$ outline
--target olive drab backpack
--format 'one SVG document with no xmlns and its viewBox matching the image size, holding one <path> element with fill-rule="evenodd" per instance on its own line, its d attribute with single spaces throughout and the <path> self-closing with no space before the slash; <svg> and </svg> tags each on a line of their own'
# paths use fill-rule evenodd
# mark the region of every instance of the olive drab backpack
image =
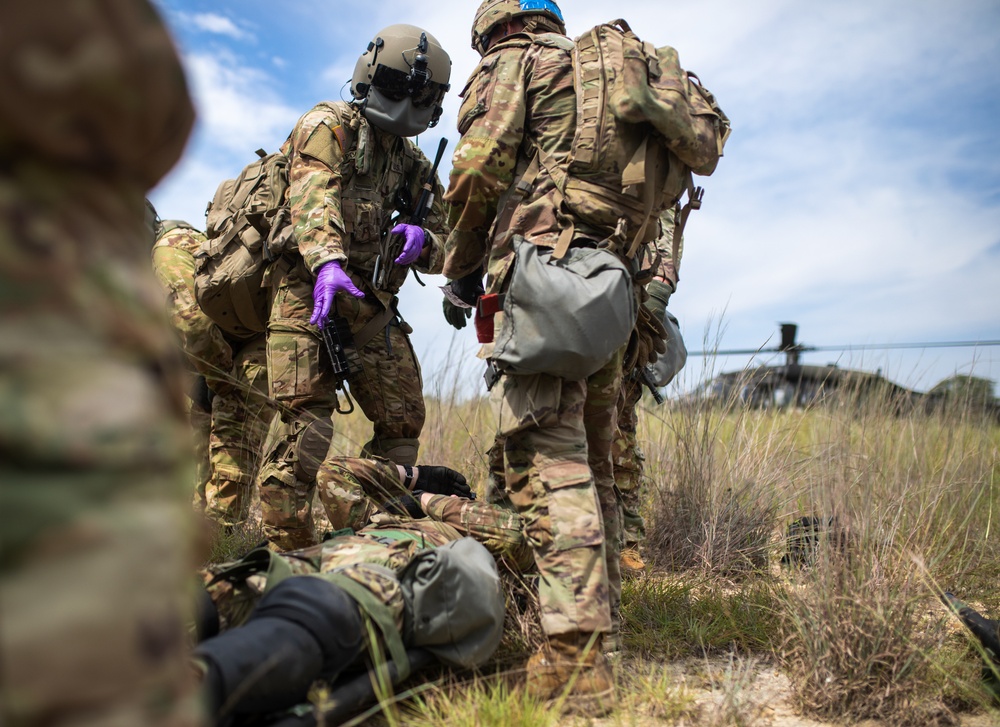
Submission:
<svg viewBox="0 0 1000 727">
<path fill-rule="evenodd" d="M 518 187 L 526 191 L 542 169 L 551 174 L 564 197 L 564 203 L 574 215 L 590 225 L 616 231 L 612 237 L 628 257 L 633 257 L 641 244 L 657 237 L 655 215 L 664 207 L 678 203 L 686 190 L 689 198 L 675 217 L 675 240 L 680 240 L 689 211 L 699 208 L 703 191 L 693 184 L 692 174 L 708 176 L 714 172 L 730 132 L 730 121 L 697 77 L 681 68 L 676 49 L 666 46 L 658 48 L 639 39 L 625 20 L 619 19 L 596 26 L 571 42 L 577 105 L 577 125 L 568 165 L 556 163 L 541 152 L 529 164 Z M 571 226 L 562 236 L 554 256 L 562 258 L 574 234 Z"/>
<path fill-rule="evenodd" d="M 285 194 L 288 187 L 288 157 L 279 152 L 269 154 L 257 149 L 258 158 L 246 166 L 235 179 L 226 180 L 220 184 L 206 211 L 206 241 L 196 256 L 195 295 L 202 310 L 227 333 L 238 338 L 249 338 L 265 331 L 269 310 L 268 289 L 262 285 L 267 264 L 286 250 L 292 241 L 293 233 Z"/>
</svg>

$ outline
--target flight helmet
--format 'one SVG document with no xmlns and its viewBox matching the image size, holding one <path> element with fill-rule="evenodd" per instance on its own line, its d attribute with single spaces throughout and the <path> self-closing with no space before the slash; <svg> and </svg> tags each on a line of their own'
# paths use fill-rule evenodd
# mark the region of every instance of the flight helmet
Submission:
<svg viewBox="0 0 1000 727">
<path fill-rule="evenodd" d="M 351 82 L 351 93 L 363 116 L 376 127 L 392 134 L 406 137 L 418 134 L 437 124 L 442 111 L 441 103 L 450 86 L 451 60 L 434 36 L 414 25 L 396 24 L 387 27 L 377 33 L 357 62 Z"/>
</svg>

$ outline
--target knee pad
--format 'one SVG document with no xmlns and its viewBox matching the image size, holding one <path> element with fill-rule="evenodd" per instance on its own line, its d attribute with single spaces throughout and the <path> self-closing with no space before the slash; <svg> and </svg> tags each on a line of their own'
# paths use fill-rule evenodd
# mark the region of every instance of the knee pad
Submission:
<svg viewBox="0 0 1000 727">
<path fill-rule="evenodd" d="M 301 425 L 293 449 L 293 470 L 297 478 L 305 482 L 314 482 L 319 468 L 328 453 L 333 434 L 333 423 L 329 416 L 322 417 L 310 417 L 297 423 Z"/>
<path fill-rule="evenodd" d="M 374 437 L 363 447 L 361 456 L 365 457 L 378 456 L 387 459 L 396 464 L 405 465 L 416 465 L 419 446 L 419 440 L 410 438 L 378 439 Z"/>
</svg>

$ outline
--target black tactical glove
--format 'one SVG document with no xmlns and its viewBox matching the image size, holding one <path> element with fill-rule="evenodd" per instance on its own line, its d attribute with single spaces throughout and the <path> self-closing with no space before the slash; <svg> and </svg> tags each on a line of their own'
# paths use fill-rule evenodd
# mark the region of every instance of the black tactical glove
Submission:
<svg viewBox="0 0 1000 727">
<path fill-rule="evenodd" d="M 424 518 L 425 514 L 420 504 L 418 491 L 414 493 L 393 499 L 385 503 L 385 509 L 388 513 L 399 516 L 406 515 L 414 519 Z"/>
<path fill-rule="evenodd" d="M 482 280 L 482 270 L 477 270 L 456 280 L 450 281 L 449 286 L 454 294 L 461 300 L 471 306 L 475 306 L 478 300 L 485 292 Z"/>
<path fill-rule="evenodd" d="M 414 493 L 421 492 L 450 496 L 455 495 L 468 499 L 475 499 L 475 494 L 461 473 L 443 466 L 431 466 L 419 465 L 417 480 L 413 487 Z"/>
<path fill-rule="evenodd" d="M 189 395 L 193 406 L 206 413 L 210 413 L 212 408 L 212 404 L 215 394 L 209 387 L 206 378 L 202 375 L 197 375 L 194 380 Z"/>
<path fill-rule="evenodd" d="M 446 297 L 442 299 L 442 305 L 444 316 L 447 322 L 456 329 L 460 330 L 464 328 L 472 314 L 472 309 L 459 307 L 453 303 Z"/>
</svg>

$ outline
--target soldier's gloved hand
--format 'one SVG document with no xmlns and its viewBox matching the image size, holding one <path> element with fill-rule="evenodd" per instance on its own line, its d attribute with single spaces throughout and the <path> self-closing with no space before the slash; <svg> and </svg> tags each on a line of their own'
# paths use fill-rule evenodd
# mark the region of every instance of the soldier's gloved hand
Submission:
<svg viewBox="0 0 1000 727">
<path fill-rule="evenodd" d="M 442 305 L 444 316 L 447 322 L 456 329 L 460 330 L 464 328 L 472 314 L 472 308 L 461 308 L 453 303 L 446 297 L 442 299 Z"/>
<path fill-rule="evenodd" d="M 668 283 L 654 279 L 647 284 L 645 290 L 649 297 L 644 303 L 645 307 L 653 313 L 660 320 L 662 320 L 671 295 L 673 291 L 672 287 Z"/>
<path fill-rule="evenodd" d="M 475 306 L 478 300 L 485 292 L 482 280 L 482 270 L 477 270 L 458 279 L 449 282 L 449 286 L 454 294 L 461 300 L 471 306 Z"/>
<path fill-rule="evenodd" d="M 424 518 L 426 514 L 421 507 L 419 499 L 419 494 L 417 492 L 393 499 L 385 503 L 385 510 L 391 514 L 399 516 L 406 515 L 414 519 Z"/>
<path fill-rule="evenodd" d="M 419 226 L 406 223 L 401 223 L 392 228 L 391 235 L 404 235 L 404 244 L 401 252 L 394 262 L 400 265 L 409 265 L 416 261 L 423 249 L 425 242 L 425 231 Z"/>
<path fill-rule="evenodd" d="M 420 491 L 429 493 L 449 496 L 454 495 L 468 499 L 475 499 L 475 495 L 464 476 L 460 473 L 447 467 L 441 466 L 431 466 L 419 465 L 417 472 L 417 479 L 413 486 L 414 493 Z"/>
<path fill-rule="evenodd" d="M 340 261 L 331 261 L 321 266 L 317 274 L 313 292 L 314 307 L 310 320 L 311 324 L 322 326 L 329 314 L 335 295 L 342 291 L 359 298 L 364 298 L 364 293 L 356 287 L 348 275 L 342 268 Z"/>
<path fill-rule="evenodd" d="M 212 402 L 214 398 L 214 393 L 209 387 L 206 378 L 202 375 L 198 375 L 194 378 L 189 395 L 193 406 L 199 409 L 203 412 L 210 413 L 212 408 Z"/>
</svg>

